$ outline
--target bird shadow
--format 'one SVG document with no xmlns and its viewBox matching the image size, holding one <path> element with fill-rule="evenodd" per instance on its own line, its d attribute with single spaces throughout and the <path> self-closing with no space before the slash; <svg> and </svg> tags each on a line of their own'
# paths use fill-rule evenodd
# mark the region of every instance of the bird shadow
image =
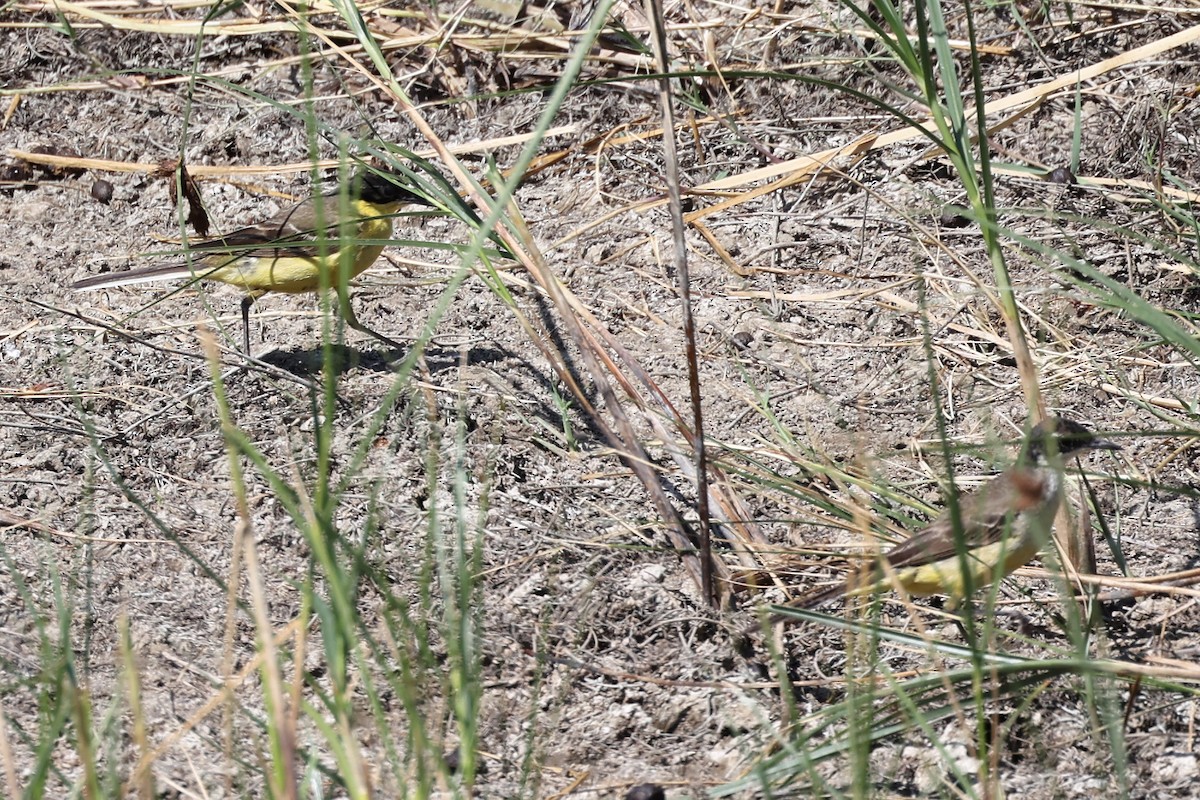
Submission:
<svg viewBox="0 0 1200 800">
<path fill-rule="evenodd" d="M 258 360 L 299 377 L 311 378 L 324 372 L 328 357 L 335 375 L 340 376 L 358 370 L 377 373 L 395 372 L 409 353 L 389 348 L 361 349 L 342 344 L 335 344 L 327 349 L 323 346 L 307 348 L 277 349 L 263 355 Z M 513 354 L 501 347 L 475 347 L 467 351 L 465 359 L 462 351 L 456 348 L 443 348 L 429 345 L 424 352 L 424 361 L 430 373 L 435 374 L 463 365 L 483 365 L 501 362 L 512 358 Z"/>
<path fill-rule="evenodd" d="M 540 399 L 526 407 L 526 413 L 541 419 L 553 429 L 562 428 L 564 409 L 548 399 L 559 395 L 562 389 L 555 378 L 546 372 L 545 367 L 534 363 L 519 353 L 497 344 L 471 346 L 467 348 L 439 346 L 433 342 L 424 349 L 424 366 L 429 377 L 434 377 L 469 366 L 491 369 L 503 374 L 505 383 L 521 384 L 531 397 L 540 395 Z M 370 350 L 362 351 L 343 345 L 335 345 L 330 349 L 335 375 L 339 377 L 355 369 L 385 374 L 397 371 L 408 352 Z M 275 351 L 263 355 L 260 360 L 279 370 L 285 370 L 315 390 L 325 363 L 325 347 L 317 347 Z M 588 413 L 571 413 L 572 434 L 582 442 L 603 441 L 604 436 Z M 351 404 L 339 395 L 338 405 L 347 409 Z"/>
<path fill-rule="evenodd" d="M 393 350 L 386 351 L 361 350 L 342 344 L 334 344 L 327 349 L 323 346 L 309 348 L 277 349 L 258 357 L 260 361 L 300 377 L 310 378 L 324 372 L 328 358 L 336 375 L 340 376 L 355 370 L 383 373 L 393 371 L 401 362 L 406 354 Z"/>
</svg>

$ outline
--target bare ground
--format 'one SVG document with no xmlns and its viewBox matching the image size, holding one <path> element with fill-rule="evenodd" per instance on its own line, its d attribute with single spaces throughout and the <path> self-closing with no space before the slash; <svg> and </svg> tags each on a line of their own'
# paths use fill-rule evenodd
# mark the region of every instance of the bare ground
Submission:
<svg viewBox="0 0 1200 800">
<path fill-rule="evenodd" d="M 341 510 L 343 531 L 361 531 L 398 590 L 421 609 L 421 563 L 430 509 L 454 515 L 453 430 L 463 424 L 466 513 L 486 513 L 479 603 L 484 669 L 481 796 L 619 796 L 634 783 L 657 781 L 681 798 L 736 777 L 767 748 L 783 717 L 774 663 L 737 653 L 734 632 L 751 623 L 760 595 L 740 591 L 721 613 L 710 612 L 664 537 L 654 506 L 577 410 L 558 406 L 562 387 L 507 308 L 476 278 L 459 290 L 413 385 L 373 441 L 356 499 Z M 144 286 L 87 295 L 69 291 L 72 280 L 126 266 L 178 231 L 166 181 L 126 172 L 40 178 L 0 196 L 0 307 L 8 320 L 1 335 L 0 510 L 48 527 L 7 530 L 0 586 L 8 725 L 37 727 L 30 685 L 40 670 L 33 600 L 44 614 L 59 580 L 71 599 L 73 644 L 99 711 L 120 695 L 119 620 L 127 620 L 140 667 L 150 739 L 165 737 L 213 696 L 225 635 L 226 597 L 196 563 L 228 576 L 235 519 L 225 446 L 195 330 L 217 318 L 236 336 L 238 295 Z M 929 377 L 932 358 L 954 440 L 979 444 L 1016 436 L 1027 414 L 1000 316 L 981 288 L 993 280 L 976 225 L 958 226 L 942 205 L 962 202 L 961 188 L 921 140 L 877 152 L 705 219 L 738 271 L 693 230 L 689 232 L 706 416 L 716 458 L 731 466 L 765 459 L 794 482 L 780 488 L 729 469 L 770 542 L 782 549 L 851 541 L 853 526 L 817 513 L 800 488 L 843 498 L 858 491 L 794 462 L 792 455 L 875 476 L 937 508 L 943 475 Z M 644 86 L 581 87 L 559 116 L 577 132 L 548 140 L 543 150 L 571 152 L 524 183 L 517 200 L 554 270 L 681 406 L 687 397 L 666 210 L 634 207 L 663 191 L 660 148 L 654 137 L 581 147 L 596 137 L 653 131 L 658 111 Z M 1117 460 L 1092 461 L 1093 470 L 1125 479 L 1097 485 L 1134 577 L 1159 575 L 1196 566 L 1196 501 L 1156 486 L 1194 486 L 1198 454 L 1190 439 L 1162 434 L 1188 413 L 1157 420 L 1131 395 L 1195 401 L 1196 368 L 1118 308 L 1103 307 L 1014 246 L 1012 265 L 1048 403 L 1109 431 L 1140 431 Z M 178 158 L 181 140 L 190 164 L 241 165 L 303 163 L 309 151 L 302 118 L 202 82 L 189 105 L 186 84 L 151 86 L 111 79 L 102 85 L 25 95 L 0 132 L 0 149 L 42 147 L 134 163 Z M 721 126 L 699 114 L 683 143 L 685 186 L 803 154 L 898 124 L 819 85 L 751 80 L 703 84 L 701 94 L 735 123 Z M 1012 212 L 1005 223 L 1034 240 L 1073 245 L 1148 301 L 1190 316 L 1200 311 L 1194 276 L 1152 248 L 1072 216 L 1104 221 L 1193 250 L 1193 234 L 1122 192 L 1002 175 L 997 206 L 1060 212 L 1057 223 Z M 1083 87 L 1080 175 L 1157 180 L 1145 157 L 1189 187 L 1196 182 L 1194 48 Z M 1010 724 L 999 769 L 1008 797 L 1116 797 L 1115 770 L 1073 681 L 1061 681 L 1021 708 L 996 708 Z M 144 73 L 190 66 L 194 41 L 81 28 L 73 42 L 48 28 L 0 30 L 0 74 L 13 89 L 79 82 L 103 65 Z M 998 96 L 1166 35 L 1190 21 L 1166 12 L 1105 33 L 1110 18 L 1077 10 L 1074 27 L 1033 22 L 1033 35 L 992 16 L 992 42 L 1012 49 L 984 64 Z M 1133 700 L 1124 724 L 1133 797 L 1196 797 L 1195 699 L 1161 691 Z M 307 390 L 280 375 L 235 372 L 227 383 L 234 420 L 274 463 L 311 478 L 316 453 Z M 354 293 L 358 317 L 392 337 L 415 337 L 457 263 L 445 252 L 392 248 Z M 771 47 L 743 45 L 731 26 L 718 28 L 716 45 L 725 56 L 879 89 L 869 76 L 814 56 L 857 52 L 852 40 L 829 33 L 844 12 L 819 2 L 789 29 L 774 17 L 747 27 Z M 1195 667 L 1200 618 L 1192 598 L 1157 596 L 1111 605 L 1108 654 L 1136 661 L 1170 658 Z M 292 622 L 311 555 L 267 485 L 252 473 L 251 520 L 277 628 Z M 321 122 L 420 150 L 425 145 L 385 97 L 333 61 L 316 74 Z M 198 70 L 238 67 L 229 79 L 281 104 L 303 99 L 296 72 L 254 66 L 296 52 L 290 37 L 267 35 L 205 40 Z M 256 305 L 254 339 L 280 368 L 309 375 L 322 358 L 317 300 L 274 296 Z M 376 343 L 354 335 L 340 379 L 335 475 L 394 382 Z M 423 100 L 447 96 L 452 77 L 486 89 L 538 83 L 536 69 L 489 54 L 464 65 L 419 47 L 395 56 Z M 1070 94 L 1048 101 L 994 136 L 998 158 L 1051 168 L 1069 163 L 1075 98 Z M 543 104 L 539 92 L 426 108 L 431 123 L 451 145 L 527 131 Z M 816 710 L 839 692 L 846 658 L 840 634 L 797 627 L 786 642 L 798 713 Z M 225 763 L 216 721 L 204 721 L 155 763 L 159 787 L 182 796 L 220 788 Z M 947 793 L 948 766 L 916 735 L 878 748 L 872 770 L 881 797 Z M 299 196 L 309 191 L 305 175 L 202 184 L 216 224 L 228 230 L 275 210 L 266 188 Z M 429 217 L 398 224 L 398 238 L 464 241 L 464 227 Z M 952 722 L 937 733 L 969 772 L 971 732 Z M 955 464 L 960 479 L 985 475 L 1003 457 L 996 447 Z M 243 617 L 234 632 L 239 666 L 255 654 L 255 626 Z M 833 577 L 827 561 L 800 560 L 798 589 Z M 1031 636 L 1061 637 L 1042 608 L 1024 605 Z M 509 274 L 520 303 L 535 315 L 544 306 L 518 273 Z M 1037 597 L 1053 597 L 1049 583 L 1027 575 L 1012 582 Z M 110 205 L 88 194 L 96 177 L 114 184 Z M 676 41 L 691 58 L 703 49 L 695 32 Z M 714 18 L 741 18 L 744 12 L 702 4 Z M 134 333 L 131 342 L 69 312 Z M 72 772 L 73 750 L 61 746 L 61 769 Z M 504 147 L 491 153 L 504 166 L 517 151 Z M 429 452 L 446 457 L 430 480 Z M 1117 573 L 1101 546 L 1099 572 Z M 688 503 L 687 481 L 668 473 Z"/>
</svg>

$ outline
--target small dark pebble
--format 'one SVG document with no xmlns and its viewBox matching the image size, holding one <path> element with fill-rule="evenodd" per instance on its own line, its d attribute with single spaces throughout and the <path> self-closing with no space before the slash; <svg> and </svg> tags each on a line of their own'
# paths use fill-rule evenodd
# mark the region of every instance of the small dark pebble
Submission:
<svg viewBox="0 0 1200 800">
<path fill-rule="evenodd" d="M 625 800 L 665 800 L 665 794 L 663 788 L 658 785 L 650 783 L 646 783 L 631 787 L 625 796 Z"/>
<path fill-rule="evenodd" d="M 734 333 L 731 338 L 731 342 L 736 349 L 745 350 L 753 343 L 754 337 L 750 332 L 743 330 Z"/>
<path fill-rule="evenodd" d="M 1047 176 L 1046 180 L 1052 183 L 1060 184 L 1073 185 L 1077 184 L 1077 180 L 1071 170 L 1066 167 L 1058 167 L 1051 171 Z"/>
<path fill-rule="evenodd" d="M 109 182 L 103 179 L 99 179 L 93 182 L 90 192 L 92 197 L 99 202 L 106 205 L 111 202 L 113 195 L 113 185 Z"/>
<path fill-rule="evenodd" d="M 443 761 L 447 769 L 452 772 L 458 772 L 461 768 L 461 754 L 458 746 L 443 755 Z M 479 758 L 476 765 L 476 774 L 480 776 L 486 775 L 488 771 L 486 762 Z"/>
<path fill-rule="evenodd" d="M 943 211 L 940 217 L 940 223 L 943 228 L 959 228 L 967 226 L 971 223 L 971 219 L 958 212 L 963 210 L 955 206 L 946 206 Z"/>
</svg>

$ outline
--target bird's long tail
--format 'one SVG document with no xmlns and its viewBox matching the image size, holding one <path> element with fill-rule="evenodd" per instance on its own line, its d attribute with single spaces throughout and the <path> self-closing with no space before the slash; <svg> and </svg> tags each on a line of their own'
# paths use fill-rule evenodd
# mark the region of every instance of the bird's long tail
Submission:
<svg viewBox="0 0 1200 800">
<path fill-rule="evenodd" d="M 91 290 L 178 279 L 201 278 L 214 270 L 213 266 L 205 266 L 197 263 L 191 266 L 187 264 L 175 264 L 149 267 L 119 272 L 96 275 L 72 283 L 71 288 L 77 290 Z"/>
<path fill-rule="evenodd" d="M 845 581 L 826 588 L 810 592 L 785 604 L 785 607 L 801 609 L 813 609 L 844 596 L 849 589 L 849 584 Z M 771 624 L 784 621 L 788 618 L 781 614 L 773 614 L 770 619 Z"/>
<path fill-rule="evenodd" d="M 846 581 L 826 588 L 814 591 L 788 602 L 783 605 L 789 608 L 811 609 L 836 599 L 846 594 L 850 586 Z M 750 636 L 761 628 L 758 623 L 742 630 L 739 635 L 740 639 L 748 641 Z M 766 621 L 770 626 L 781 622 L 785 622 L 789 619 L 782 614 L 777 613 L 770 616 Z"/>
</svg>

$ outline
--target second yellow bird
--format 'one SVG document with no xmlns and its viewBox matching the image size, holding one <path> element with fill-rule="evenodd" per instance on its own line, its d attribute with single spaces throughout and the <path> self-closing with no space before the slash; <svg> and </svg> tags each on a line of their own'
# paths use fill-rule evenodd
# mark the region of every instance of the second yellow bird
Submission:
<svg viewBox="0 0 1200 800">
<path fill-rule="evenodd" d="M 1049 417 L 1033 428 L 1017 464 L 975 491 L 957 499 L 958 514 L 948 510 L 927 527 L 883 553 L 878 564 L 862 577 L 855 575 L 834 586 L 802 596 L 786 605 L 809 609 L 841 597 L 865 596 L 896 587 L 913 596 L 948 595 L 953 606 L 965 596 L 1006 576 L 1032 560 L 1050 539 L 1052 526 L 1062 500 L 1065 458 L 1081 456 L 1092 450 L 1120 450 L 1117 444 L 1098 438 L 1085 425 L 1060 417 Z"/>
</svg>

